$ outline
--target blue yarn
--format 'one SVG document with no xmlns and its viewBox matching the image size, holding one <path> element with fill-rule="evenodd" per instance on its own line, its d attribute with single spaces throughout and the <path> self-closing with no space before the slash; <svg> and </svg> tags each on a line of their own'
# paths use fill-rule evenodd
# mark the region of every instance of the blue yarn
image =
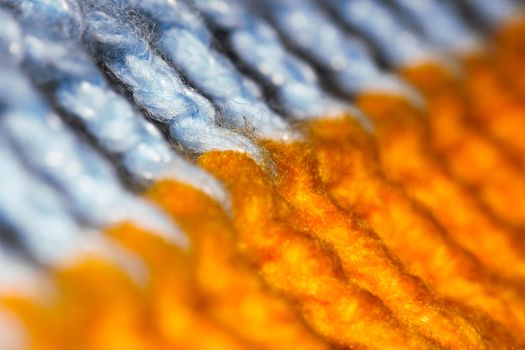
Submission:
<svg viewBox="0 0 525 350">
<path fill-rule="evenodd" d="M 192 1 L 208 20 L 228 33 L 228 40 L 232 48 L 242 61 L 253 69 L 257 74 L 278 91 L 279 101 L 290 116 L 297 119 L 317 118 L 330 115 L 340 115 L 346 107 L 323 92 L 319 85 L 318 79 L 313 69 L 302 60 L 286 51 L 273 28 L 260 18 L 256 17 L 240 4 L 242 2 L 219 0 L 197 0 Z"/>
<path fill-rule="evenodd" d="M 340 27 L 312 0 L 292 0 L 284 2 L 275 0 L 258 1 L 259 6 L 273 21 L 275 25 L 288 42 L 321 67 L 328 73 L 332 81 L 346 94 L 355 95 L 366 90 L 383 91 L 387 93 L 400 94 L 410 98 L 417 104 L 421 104 L 422 100 L 418 93 L 394 75 L 381 71 L 371 55 L 365 43 L 357 37 L 344 33 Z M 314 27 L 311 23 L 315 23 Z"/>
<path fill-rule="evenodd" d="M 233 150 L 250 154 L 256 160 L 262 159 L 259 149 L 248 139 L 241 135 L 216 125 L 219 117 L 211 102 L 184 84 L 175 71 L 157 54 L 151 49 L 146 38 L 149 34 L 141 30 L 140 25 L 135 25 L 141 19 L 129 18 L 125 4 L 119 1 L 95 1 L 93 2 L 83 2 L 87 29 L 85 39 L 87 46 L 91 48 L 94 55 L 104 58 L 104 63 L 114 76 L 130 90 L 136 102 L 145 109 L 150 117 L 162 123 L 167 124 L 169 135 L 191 153 L 201 153 L 213 150 Z"/>
<path fill-rule="evenodd" d="M 0 141 L 0 164 L 2 164 L 2 181 L 0 181 L 0 221 L 15 230 L 22 245 L 41 263 L 51 263 L 62 260 L 64 254 L 70 254 L 71 250 L 76 250 L 79 236 L 81 230 L 66 211 L 63 200 L 52 189 L 29 174 L 22 166 L 5 141 Z"/>
<path fill-rule="evenodd" d="M 72 219 L 66 208 L 67 204 L 61 196 L 48 185 L 29 173 L 3 138 L 0 142 L 0 162 L 3 168 L 0 184 L 0 221 L 15 230 L 18 239 L 27 253 L 40 264 L 45 267 L 54 268 L 65 265 L 89 255 L 103 258 L 126 271 L 138 282 L 143 282 L 146 271 L 142 263 L 133 255 L 124 251 L 108 238 L 99 234 L 87 234 L 86 229 L 79 226 L 77 222 Z M 30 266 L 26 264 L 17 267 L 17 264 L 24 264 L 19 259 L 9 256 L 11 263 L 6 266 L 1 263 L 0 270 L 0 284 L 8 278 L 9 273 L 1 270 L 7 267 L 14 269 L 11 273 L 16 271 L 31 274 L 26 278 L 34 278 L 37 271 L 29 271 Z M 7 253 L 0 246 L 0 261 Z"/>
<path fill-rule="evenodd" d="M 41 297 L 50 291 L 49 280 L 43 269 L 9 248 L 0 246 L 0 297 L 9 296 L 26 296 L 32 298 L 37 297 Z M 5 305 L 0 305 L 0 335 L 2 350 L 20 350 L 27 349 L 27 335 L 24 331 L 23 325 L 17 321 L 19 321 L 18 317 L 5 307 Z M 16 332 L 14 335 L 8 332 Z"/>
<path fill-rule="evenodd" d="M 487 25 L 495 27 L 523 12 L 523 6 L 511 0 L 462 0 L 463 3 L 467 4 L 470 8 L 476 12 Z"/>
<path fill-rule="evenodd" d="M 7 63 L 16 64 L 21 60 L 23 47 L 22 42 L 22 34 L 19 26 L 14 17 L 0 8 L 0 23 L 2 23 L 2 30 L 0 30 L 0 60 Z"/>
<path fill-rule="evenodd" d="M 437 55 L 436 49 L 429 45 L 421 38 L 402 23 L 384 6 L 374 0 L 329 0 L 325 2 L 340 18 L 344 22 L 349 26 L 358 30 L 377 46 L 390 65 L 396 67 L 409 65 L 422 61 L 426 61 Z"/>
<path fill-rule="evenodd" d="M 55 8 L 32 7 L 31 12 L 23 8 L 19 10 L 19 18 L 24 24 L 23 44 L 25 51 L 23 66 L 28 70 L 33 78 L 42 88 L 51 93 L 56 104 L 76 119 L 82 122 L 103 148 L 113 155 L 117 156 L 128 174 L 137 182 L 145 184 L 149 181 L 169 177 L 194 185 L 227 206 L 228 200 L 227 195 L 220 184 L 203 170 L 184 160 L 174 152 L 158 130 L 135 111 L 128 101 L 113 90 L 108 84 L 100 71 L 76 41 L 81 38 L 75 36 L 57 38 L 45 28 L 54 18 L 62 19 L 66 16 L 52 16 L 50 20 L 45 17 Z M 77 18 L 72 13 L 71 18 Z"/>
<path fill-rule="evenodd" d="M 186 239 L 163 214 L 147 203 L 133 196 L 122 188 L 110 166 L 86 144 L 82 142 L 66 129 L 58 117 L 39 96 L 22 74 L 13 67 L 0 65 L 0 103 L 5 106 L 0 115 L 0 126 L 7 136 L 29 165 L 48 180 L 66 196 L 75 213 L 87 223 L 96 227 L 104 227 L 123 220 L 130 219 L 164 236 L 171 241 L 186 245 Z"/>
<path fill-rule="evenodd" d="M 221 113 L 228 127 L 239 129 L 247 128 L 253 131 L 258 137 L 286 140 L 292 138 L 292 131 L 288 124 L 263 102 L 260 90 L 252 81 L 240 74 L 227 57 L 212 49 L 211 36 L 202 19 L 184 3 L 165 0 L 148 0 L 139 2 L 139 9 L 154 21 L 154 30 L 159 38 L 158 47 L 176 67 L 184 72 L 185 76 L 195 86 L 211 98 Z"/>
<path fill-rule="evenodd" d="M 394 2 L 409 14 L 417 23 L 426 37 L 430 39 L 433 43 L 446 50 L 451 50 L 457 53 L 463 53 L 467 51 L 477 49 L 480 45 L 480 39 L 467 25 L 460 17 L 455 7 L 446 1 L 434 0 L 424 0 L 415 2 L 412 0 L 394 0 Z"/>
<path fill-rule="evenodd" d="M 83 31 L 80 9 L 78 3 L 74 0 L 0 0 L 1 3 L 15 9 L 23 14 L 46 14 L 42 16 L 34 16 L 32 20 L 39 21 L 49 34 L 49 35 L 56 39 L 76 37 L 80 36 Z"/>
</svg>

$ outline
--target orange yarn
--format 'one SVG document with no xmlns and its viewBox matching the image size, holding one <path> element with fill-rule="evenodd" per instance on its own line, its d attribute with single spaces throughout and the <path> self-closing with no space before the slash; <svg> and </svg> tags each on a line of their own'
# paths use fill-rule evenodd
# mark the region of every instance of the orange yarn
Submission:
<svg viewBox="0 0 525 350">
<path fill-rule="evenodd" d="M 107 234 L 121 242 L 124 246 L 139 255 L 147 265 L 151 272 L 147 293 L 148 317 L 157 327 L 156 331 L 169 347 L 179 347 L 185 349 L 212 349 L 216 350 L 233 349 L 249 349 L 248 344 L 242 343 L 239 338 L 226 331 L 202 312 L 202 300 L 199 300 L 188 258 L 189 252 L 185 251 L 129 223 L 124 223 L 107 230 Z"/>
<path fill-rule="evenodd" d="M 118 269 L 101 260 L 89 259 L 70 267 L 62 269 L 54 274 L 59 295 L 52 295 L 52 298 L 43 300 L 31 300 L 17 297 L 2 299 L 2 303 L 16 313 L 23 321 L 30 336 L 29 348 L 34 350 L 81 349 L 107 350 L 121 348 L 136 350 L 157 349 L 160 344 L 156 338 L 151 336 L 150 327 L 146 322 L 142 301 L 141 291 Z"/>
<path fill-rule="evenodd" d="M 317 238 L 329 246 L 340 260 L 346 276 L 360 286 L 378 296 L 393 312 L 401 321 L 444 346 L 451 348 L 465 348 L 481 346 L 479 335 L 474 328 L 459 315 L 444 307 L 418 279 L 407 273 L 379 238 L 367 228 L 359 224 L 355 219 L 341 211 L 332 201 L 327 194 L 318 175 L 315 159 L 306 145 L 300 143 L 286 144 L 268 141 L 265 146 L 271 153 L 279 171 L 278 188 L 283 197 L 294 206 L 295 212 L 290 217 L 296 227 L 309 231 Z"/>
<path fill-rule="evenodd" d="M 398 98 L 385 96 L 363 95 L 359 100 L 359 105 L 374 121 L 380 156 L 385 176 L 391 181 L 402 186 L 410 196 L 424 205 L 447 231 L 454 240 L 491 269 L 508 278 L 522 282 L 525 275 L 525 246 L 519 234 L 501 224 L 487 213 L 474 196 L 447 174 L 439 160 L 434 157 L 430 150 L 428 130 L 421 121 L 422 116 L 414 112 L 407 102 Z M 459 107 L 448 98 L 441 104 L 437 98 L 429 108 L 429 122 L 440 119 L 449 120 L 455 119 L 451 116 Z M 440 135 L 448 139 L 455 130 L 459 134 L 461 130 L 451 126 L 449 134 L 435 132 L 431 135 Z"/>
<path fill-rule="evenodd" d="M 223 181 L 231 192 L 233 203 L 233 221 L 238 234 L 239 248 L 258 270 L 267 283 L 284 294 L 301 312 L 305 319 L 313 329 L 336 345 L 372 349 L 428 349 L 435 348 L 434 344 L 415 333 L 404 328 L 383 305 L 381 301 L 352 283 L 346 282 L 337 259 L 323 243 L 309 237 L 306 226 L 295 225 L 299 230 L 292 229 L 287 222 L 293 214 L 292 210 L 276 191 L 269 177 L 254 161 L 244 154 L 233 152 L 217 152 L 204 153 L 198 160 L 199 164 Z M 332 218 L 326 217 L 327 223 Z"/>
<path fill-rule="evenodd" d="M 522 18 L 518 18 L 504 25 L 495 32 L 493 41 L 494 47 L 492 57 L 499 73 L 502 75 L 505 81 L 505 87 L 510 87 L 510 89 L 504 89 L 507 93 L 512 91 L 517 95 L 522 103 L 525 102 L 525 80 L 521 78 L 525 72 L 525 68 L 523 67 L 523 63 L 525 56 L 525 42 L 523 39 L 525 36 L 525 20 Z"/>
<path fill-rule="evenodd" d="M 173 181 L 166 180 L 158 183 L 148 190 L 147 196 L 167 211 L 181 226 L 191 239 L 191 259 L 202 304 L 201 309 L 226 327 L 257 347 L 271 349 L 290 349 L 296 347 L 302 349 L 326 349 L 329 347 L 311 334 L 298 317 L 292 307 L 265 287 L 257 277 L 254 271 L 248 267 L 236 252 L 233 229 L 229 220 L 218 204 L 201 192 L 189 186 Z"/>
<path fill-rule="evenodd" d="M 363 218 L 411 272 L 422 279 L 448 300 L 454 301 L 475 310 L 481 310 L 513 331 L 516 336 L 522 337 L 521 327 L 515 327 L 516 323 L 523 324 L 525 312 L 525 303 L 512 287 L 489 275 L 471 256 L 449 239 L 448 235 L 420 207 L 416 205 L 399 190 L 386 182 L 381 170 L 373 137 L 364 130 L 351 116 L 334 119 L 324 119 L 308 123 L 304 126 L 318 161 L 321 178 L 330 194 L 340 207 Z"/>
<path fill-rule="evenodd" d="M 468 95 L 468 102 L 472 109 L 471 116 L 499 142 L 506 147 L 522 166 L 525 165 L 525 140 L 520 131 L 525 129 L 525 103 L 517 98 L 511 87 L 498 75 L 496 65 L 487 57 L 479 55 L 465 58 L 465 66 L 468 72 L 467 77 L 464 81 Z M 521 216 L 521 225 L 525 225 L 523 209 L 519 207 Z M 523 185 L 515 190 L 523 195 Z M 514 80 L 521 80 L 514 77 Z M 505 207 L 502 212 L 505 213 Z"/>
<path fill-rule="evenodd" d="M 499 91 L 490 96 L 484 95 L 488 90 L 483 80 L 487 81 L 482 75 L 489 76 L 488 80 L 494 80 L 491 74 L 473 72 L 477 69 L 474 58 L 469 63 L 468 79 L 461 83 L 448 71 L 437 65 L 414 67 L 404 73 L 417 86 L 427 99 L 431 146 L 446 162 L 451 172 L 471 188 L 488 208 L 502 219 L 515 226 L 525 226 L 525 178 L 513 158 L 489 137 L 480 130 L 489 121 L 476 122 L 474 115 L 478 112 L 494 121 L 495 125 L 508 128 L 504 125 L 511 125 L 515 132 L 521 123 L 512 122 L 514 118 L 503 109 L 489 108 L 487 104 L 492 105 L 504 91 Z M 491 90 L 497 90 L 498 86 L 493 86 Z M 419 120 L 425 120 L 424 116 L 420 116 Z M 405 110 L 410 109 L 406 103 Z M 421 131 L 413 130 L 421 135 Z"/>
</svg>

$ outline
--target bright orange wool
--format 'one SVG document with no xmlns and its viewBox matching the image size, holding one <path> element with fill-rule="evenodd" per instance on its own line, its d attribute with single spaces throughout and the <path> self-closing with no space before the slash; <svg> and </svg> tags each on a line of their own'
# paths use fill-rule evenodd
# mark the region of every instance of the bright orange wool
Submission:
<svg viewBox="0 0 525 350">
<path fill-rule="evenodd" d="M 384 305 L 375 297 L 352 283 L 346 282 L 337 259 L 323 244 L 307 236 L 307 232 L 294 230 L 285 222 L 293 213 L 288 205 L 277 193 L 268 175 L 253 161 L 247 155 L 235 152 L 217 152 L 204 153 L 198 160 L 199 164 L 223 181 L 231 193 L 233 204 L 233 221 L 238 235 L 237 240 L 240 250 L 258 270 L 268 284 L 285 295 L 301 312 L 304 318 L 313 329 L 336 345 L 370 349 L 429 349 L 436 348 L 434 344 L 412 331 L 405 329 Z M 381 276 L 382 271 L 374 270 Z"/>
<path fill-rule="evenodd" d="M 421 116 L 411 109 L 406 101 L 393 97 L 377 95 L 366 95 L 359 98 L 359 105 L 374 122 L 376 138 L 384 174 L 389 180 L 401 185 L 407 193 L 426 207 L 446 230 L 453 239 L 488 267 L 507 278 L 513 279 L 521 283 L 525 276 L 525 244 L 518 233 L 501 224 L 490 215 L 472 194 L 446 173 L 441 164 L 429 150 L 428 133 L 421 121 Z M 444 114 L 438 114 L 439 107 L 430 106 L 431 112 L 430 120 L 448 117 Z M 473 157 L 478 156 L 474 152 Z"/>
<path fill-rule="evenodd" d="M 487 58 L 480 55 L 467 57 L 465 63 L 468 73 L 464 82 L 472 111 L 471 115 L 478 121 L 480 126 L 486 129 L 498 142 L 505 146 L 520 163 L 525 167 L 525 139 L 522 135 L 525 131 L 525 103 L 517 98 L 512 90 L 504 80 L 498 75 L 493 63 Z M 525 214 L 522 213 L 521 224 L 525 226 Z M 524 184 L 516 192 L 522 194 Z"/>
<path fill-rule="evenodd" d="M 210 315 L 226 327 L 259 348 L 288 350 L 294 348 L 317 350 L 329 348 L 321 340 L 313 336 L 298 317 L 292 306 L 265 288 L 253 270 L 248 267 L 236 252 L 233 229 L 229 220 L 219 205 L 200 191 L 187 185 L 167 180 L 158 183 L 148 190 L 147 196 L 173 217 L 190 238 L 192 246 L 191 251 L 191 262 L 195 271 L 198 290 L 203 301 L 202 310 Z"/>
<path fill-rule="evenodd" d="M 195 286 L 194 277 L 188 259 L 188 253 L 158 237 L 138 228 L 132 224 L 123 223 L 108 230 L 106 232 L 143 259 L 151 272 L 147 293 L 148 313 L 142 317 L 153 325 L 156 332 L 162 340 L 169 344 L 168 348 L 193 349 L 197 350 L 204 349 L 223 350 L 228 349 L 250 349 L 251 347 L 229 332 L 208 317 L 203 311 L 203 300 L 199 300 Z"/>
<path fill-rule="evenodd" d="M 478 262 L 453 242 L 449 238 L 432 219 L 401 192 L 386 182 L 380 168 L 376 147 L 373 139 L 356 120 L 349 116 L 336 119 L 324 119 L 306 123 L 304 128 L 318 161 L 321 179 L 332 197 L 340 207 L 363 218 L 412 273 L 421 278 L 447 299 L 481 311 L 503 324 L 517 336 L 522 336 L 523 327 L 516 327 L 516 323 L 525 325 L 525 303 L 513 289 L 489 275 Z"/>
<path fill-rule="evenodd" d="M 77 349 L 82 350 L 106 350 L 115 349 L 148 350 L 159 349 L 160 344 L 153 335 L 145 317 L 141 292 L 120 270 L 99 260 L 90 259 L 69 268 L 61 270 L 55 273 L 58 295 L 53 295 L 53 299 L 40 302 L 15 297 L 2 302 L 21 317 L 31 338 L 29 348 L 35 350 Z"/>
<path fill-rule="evenodd" d="M 461 83 L 442 67 L 433 65 L 414 67 L 406 71 L 406 76 L 417 86 L 427 99 L 429 132 L 432 147 L 446 162 L 452 173 L 471 188 L 488 208 L 506 222 L 518 227 L 525 227 L 525 177 L 513 158 L 489 137 L 482 132 L 480 128 L 489 122 L 476 123 L 473 117 L 477 111 L 489 118 L 499 127 L 506 128 L 508 124 L 520 131 L 520 122 L 516 123 L 517 119 L 503 109 L 499 110 L 486 106 L 493 103 L 501 93 L 494 93 L 494 100 L 485 95 L 479 95 L 475 90 L 484 91 L 486 85 L 479 81 L 484 79 L 480 74 L 474 73 L 474 60 L 471 60 L 467 83 Z M 392 108 L 388 106 L 394 104 L 406 114 L 418 114 L 409 104 L 399 101 L 392 101 L 384 109 Z M 366 97 L 371 100 L 367 105 L 390 98 L 375 96 Z M 424 132 L 420 128 L 413 133 L 420 134 Z M 412 115 L 413 123 L 419 118 Z M 426 120 L 422 114 L 418 120 Z M 471 100 L 466 96 L 470 94 Z"/>
<path fill-rule="evenodd" d="M 521 18 L 509 22 L 497 30 L 494 37 L 494 48 L 493 57 L 497 68 L 505 80 L 505 86 L 511 87 L 505 91 L 511 90 L 517 94 L 522 102 L 525 102 L 525 79 L 521 78 L 525 75 L 525 69 L 523 64 L 525 56 L 525 19 Z"/>
<path fill-rule="evenodd" d="M 429 293 L 419 280 L 405 272 L 375 235 L 356 225 L 355 221 L 334 205 L 326 194 L 319 179 L 315 176 L 316 166 L 307 148 L 301 143 L 285 144 L 268 141 L 264 145 L 272 155 L 277 168 L 278 176 L 276 183 L 279 192 L 293 207 L 292 212 L 284 217 L 299 231 L 306 231 L 328 246 L 340 260 L 344 274 L 354 283 L 378 296 L 394 313 L 401 321 L 440 343 L 454 347 L 466 347 L 480 345 L 479 336 L 464 319 L 446 309 L 436 300 Z"/>
</svg>

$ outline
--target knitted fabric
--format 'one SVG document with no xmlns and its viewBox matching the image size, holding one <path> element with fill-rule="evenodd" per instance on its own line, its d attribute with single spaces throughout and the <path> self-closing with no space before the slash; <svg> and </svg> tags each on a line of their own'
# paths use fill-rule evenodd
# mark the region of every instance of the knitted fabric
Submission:
<svg viewBox="0 0 525 350">
<path fill-rule="evenodd" d="M 283 1 L 199 0 L 0 0 L 0 285 L 0 350 L 38 349 L 370 349 L 525 349 L 525 174 L 525 112 L 523 72 L 525 21 L 518 1 L 464 0 L 460 1 L 300 0 Z"/>
</svg>

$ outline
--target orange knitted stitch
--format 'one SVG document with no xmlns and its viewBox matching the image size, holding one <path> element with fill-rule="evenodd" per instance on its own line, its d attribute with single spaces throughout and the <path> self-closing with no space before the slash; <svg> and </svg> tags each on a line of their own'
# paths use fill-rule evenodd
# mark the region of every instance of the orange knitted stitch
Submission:
<svg viewBox="0 0 525 350">
<path fill-rule="evenodd" d="M 246 349 L 251 348 L 238 337 L 229 332 L 208 317 L 203 311 L 203 302 L 199 297 L 196 291 L 194 278 L 188 256 L 191 252 L 181 250 L 180 248 L 165 241 L 158 236 L 153 235 L 141 229 L 130 223 L 123 223 L 107 230 L 107 234 L 121 242 L 124 246 L 134 252 L 144 260 L 151 272 L 147 293 L 147 302 L 149 309 L 148 319 L 156 326 L 155 330 L 170 348 L 174 347 L 186 349 L 211 349 L 215 350 L 234 349 Z"/>
<path fill-rule="evenodd" d="M 207 152 L 198 159 L 199 164 L 223 181 L 231 193 L 233 204 L 233 220 L 238 236 L 239 248 L 258 270 L 267 283 L 284 294 L 301 312 L 304 318 L 313 329 L 336 345 L 372 349 L 428 349 L 435 348 L 434 344 L 412 331 L 405 329 L 380 300 L 352 283 L 346 282 L 336 257 L 319 242 L 307 236 L 305 230 L 296 231 L 285 222 L 292 213 L 287 203 L 280 197 L 267 174 L 247 155 L 231 151 L 225 152 Z"/>
<path fill-rule="evenodd" d="M 294 348 L 318 350 L 329 348 L 321 340 L 312 335 L 302 322 L 290 304 L 267 289 L 256 276 L 256 272 L 248 267 L 238 254 L 235 245 L 233 228 L 228 218 L 219 205 L 200 191 L 187 185 L 173 181 L 166 180 L 157 183 L 148 190 L 147 197 L 159 205 L 180 224 L 192 242 L 192 263 L 195 270 L 198 288 L 204 300 L 203 310 L 234 332 L 259 347 L 270 349 L 289 349 Z"/>
<path fill-rule="evenodd" d="M 519 18 L 504 24 L 499 28 L 497 28 L 492 41 L 493 49 L 491 57 L 497 70 L 503 77 L 506 86 L 510 87 L 510 89 L 505 89 L 506 92 L 514 92 L 519 97 L 521 102 L 525 104 L 525 80 L 521 78 L 524 76 L 525 70 L 523 63 L 525 56 L 525 19 Z"/>
<path fill-rule="evenodd" d="M 118 269 L 100 260 L 88 259 L 72 266 L 56 271 L 54 275 L 58 294 L 49 300 L 39 301 L 13 297 L 1 301 L 22 319 L 30 335 L 30 348 L 35 350 L 80 349 L 108 350 L 118 348 L 137 350 L 151 350 L 159 347 L 160 343 L 150 331 L 149 325 L 144 322 L 145 311 L 140 290 Z"/>
<path fill-rule="evenodd" d="M 525 132 L 525 102 L 518 99 L 512 89 L 504 79 L 498 74 L 497 69 L 490 59 L 481 55 L 472 55 L 464 59 L 468 74 L 464 82 L 466 89 L 468 98 L 468 102 L 472 109 L 471 115 L 476 119 L 480 126 L 484 128 L 500 143 L 505 146 L 514 157 L 518 159 L 521 165 L 525 165 L 525 138 L 522 137 L 522 133 Z M 522 219 L 522 225 L 525 220 Z"/>
<path fill-rule="evenodd" d="M 446 173 L 440 162 L 429 150 L 428 131 L 420 121 L 421 116 L 408 107 L 406 101 L 390 97 L 369 95 L 359 98 L 359 105 L 374 122 L 378 148 L 385 176 L 391 181 L 402 186 L 410 196 L 424 205 L 447 231 L 454 240 L 491 269 L 506 277 L 521 282 L 525 276 L 525 245 L 516 232 L 501 224 L 491 216 L 487 212 L 473 195 Z M 455 108 L 454 104 L 438 106 L 429 106 L 431 115 L 429 119 L 449 118 L 445 114 Z"/>
<path fill-rule="evenodd" d="M 525 303 L 514 288 L 492 276 L 474 259 L 460 247 L 456 245 L 440 227 L 420 207 L 416 205 L 399 190 L 391 185 L 385 180 L 381 170 L 373 137 L 351 116 L 334 119 L 323 119 L 307 123 L 303 126 L 317 158 L 321 178 L 330 194 L 340 207 L 363 218 L 412 273 L 421 278 L 447 299 L 476 310 L 480 310 L 511 329 L 516 336 L 522 336 L 521 329 L 514 324 L 524 323 Z"/>
<path fill-rule="evenodd" d="M 467 96 L 477 89 L 474 76 L 480 76 L 472 71 L 468 73 L 468 83 L 459 83 L 450 72 L 439 66 L 430 64 L 426 66 L 413 67 L 405 72 L 408 78 L 417 86 L 427 99 L 428 111 L 426 116 L 416 111 L 407 102 L 392 101 L 386 106 L 393 105 L 402 110 L 407 115 L 413 115 L 412 123 L 423 123 L 428 129 L 431 146 L 445 161 L 452 174 L 469 186 L 489 209 L 507 223 L 517 226 L 525 226 L 525 178 L 510 153 L 480 129 L 485 124 L 477 122 L 474 117 L 476 109 L 486 115 L 493 115 L 492 119 L 502 126 L 506 124 L 502 115 L 498 113 L 488 113 L 484 106 L 487 96 L 478 96 L 469 100 Z M 512 125 L 514 117 L 509 115 L 507 119 Z M 375 101 L 373 97 L 364 97 L 372 100 L 366 105 L 370 105 Z M 421 134 L 421 130 L 414 130 L 415 135 Z M 482 83 L 478 83 L 483 92 Z"/>
<path fill-rule="evenodd" d="M 318 175 L 316 162 L 307 145 L 300 143 L 285 144 L 266 140 L 265 147 L 271 152 L 280 176 L 276 182 L 280 192 L 287 201 L 293 205 L 295 214 L 289 216 L 295 226 L 308 231 L 330 247 L 339 258 L 346 276 L 356 284 L 378 296 L 393 312 L 401 321 L 444 346 L 452 348 L 464 348 L 481 346 L 479 335 L 473 327 L 458 314 L 448 309 L 422 284 L 420 280 L 409 274 L 375 234 L 337 207 L 329 197 Z"/>
</svg>

